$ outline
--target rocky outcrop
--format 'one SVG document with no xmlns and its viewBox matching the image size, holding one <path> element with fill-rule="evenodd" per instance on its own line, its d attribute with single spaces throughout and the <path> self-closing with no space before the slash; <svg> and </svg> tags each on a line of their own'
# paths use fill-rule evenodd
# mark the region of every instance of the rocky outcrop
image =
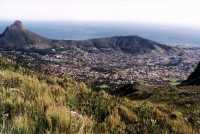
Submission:
<svg viewBox="0 0 200 134">
<path fill-rule="evenodd" d="M 182 85 L 200 85 L 200 63 L 199 63 L 196 68 L 194 72 L 188 77 L 188 79 L 182 82 Z"/>
</svg>

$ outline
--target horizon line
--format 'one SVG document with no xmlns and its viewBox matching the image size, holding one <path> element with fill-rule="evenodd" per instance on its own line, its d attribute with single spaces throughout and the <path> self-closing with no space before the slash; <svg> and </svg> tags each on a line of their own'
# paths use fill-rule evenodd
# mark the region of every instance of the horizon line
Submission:
<svg viewBox="0 0 200 134">
<path fill-rule="evenodd" d="M 46 19 L 48 20 L 43 19 L 39 20 L 38 18 L 38 20 L 26 19 L 0 19 L 0 22 L 6 22 L 11 23 L 11 24 L 17 20 L 20 20 L 23 24 L 30 23 L 54 23 L 52 22 L 59 23 L 87 23 L 102 24 L 100 23 L 104 24 L 108 24 L 123 25 L 137 25 L 156 26 L 165 27 L 165 26 L 169 27 L 184 28 L 188 28 L 194 30 L 200 30 L 200 26 L 191 25 L 181 24 L 182 25 L 178 24 L 170 23 L 152 22 L 146 22 L 148 21 L 142 22 L 136 21 L 115 21 L 117 20 L 112 21 L 108 20 L 109 21 L 89 20 L 50 20 Z"/>
</svg>

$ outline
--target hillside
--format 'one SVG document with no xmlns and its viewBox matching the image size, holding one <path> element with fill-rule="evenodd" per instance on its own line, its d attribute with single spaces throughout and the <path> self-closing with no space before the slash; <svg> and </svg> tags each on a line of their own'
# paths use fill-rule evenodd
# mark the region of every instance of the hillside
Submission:
<svg viewBox="0 0 200 134">
<path fill-rule="evenodd" d="M 28 49 L 33 48 L 40 49 L 44 49 L 52 47 L 49 40 L 26 29 L 23 25 L 21 21 L 15 21 L 12 25 L 8 26 L 2 34 L 0 34 L 0 48 L 9 49 Z"/>
<path fill-rule="evenodd" d="M 158 54 L 162 55 L 179 54 L 181 51 L 182 50 L 175 47 L 172 47 L 161 44 L 158 43 L 138 36 L 114 36 L 116 37 L 101 38 L 88 40 L 78 41 L 66 41 L 66 45 L 73 45 L 82 50 L 91 53 L 105 53 L 109 55 L 109 54 L 116 53 L 126 53 L 134 55 L 145 54 L 154 54 L 154 55 Z"/>
<path fill-rule="evenodd" d="M 97 92 L 89 88 L 83 83 L 79 83 L 75 81 L 67 76 L 60 78 L 42 73 L 32 71 L 17 65 L 14 61 L 0 57 L 0 77 L 1 81 L 0 94 L 0 133 L 19 134 L 43 134 L 47 133 L 58 134 L 63 133 L 76 134 L 85 133 L 89 134 L 96 133 L 110 133 L 119 134 L 123 133 L 144 134 L 164 133 L 185 134 L 192 134 L 200 132 L 199 124 L 200 98 L 199 94 L 193 95 L 199 92 L 198 87 L 193 87 L 189 90 L 190 87 L 183 87 L 179 89 L 175 87 L 167 86 L 158 87 L 154 86 L 147 87 L 143 86 L 137 87 L 137 94 L 139 95 L 136 99 L 133 94 L 127 98 L 123 96 L 119 97 L 115 97 L 115 94 L 111 95 L 102 90 Z M 147 91 L 150 96 L 146 97 Z"/>
<path fill-rule="evenodd" d="M 187 80 L 183 81 L 183 83 L 181 84 L 186 85 L 200 85 L 200 65 L 199 63 L 193 73 L 191 73 L 191 74 L 188 78 Z"/>
</svg>

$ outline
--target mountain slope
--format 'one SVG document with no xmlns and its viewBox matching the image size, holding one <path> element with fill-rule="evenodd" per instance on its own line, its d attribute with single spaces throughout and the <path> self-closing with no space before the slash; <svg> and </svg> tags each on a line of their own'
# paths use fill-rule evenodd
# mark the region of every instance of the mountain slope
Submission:
<svg viewBox="0 0 200 134">
<path fill-rule="evenodd" d="M 192 90 L 177 89 L 174 87 L 148 87 L 148 91 L 151 93 L 151 97 L 142 99 L 146 92 L 139 93 L 139 100 L 134 97 L 131 99 L 121 97 L 117 97 L 109 94 L 104 91 L 96 92 L 94 90 L 90 89 L 83 83 L 79 83 L 67 77 L 60 78 L 37 72 L 32 71 L 15 64 L 12 60 L 8 60 L 0 56 L 0 78 L 1 82 L 0 91 L 0 130 L 2 134 L 44 134 L 48 133 L 53 134 L 80 134 L 84 133 L 89 134 L 99 133 L 114 134 L 125 134 L 129 133 L 138 134 L 161 134 L 165 133 L 182 134 L 195 134 L 200 132 L 199 119 L 199 102 L 199 90 L 191 89 Z M 188 109 L 189 104 L 192 108 Z M 138 88 L 137 91 L 143 91 Z"/>
<path fill-rule="evenodd" d="M 0 47 L 2 48 L 19 49 L 37 48 L 40 49 L 50 48 L 51 47 L 50 42 L 49 40 L 34 33 L 24 28 L 24 27 L 21 21 L 15 21 L 13 24 L 6 28 L 4 32 L 0 35 Z"/>
<path fill-rule="evenodd" d="M 178 52 L 179 49 L 164 45 L 158 43 L 147 39 L 142 38 L 138 36 L 114 36 L 116 37 L 103 38 L 87 40 L 88 41 L 82 41 L 78 42 L 78 45 L 89 49 L 91 48 L 95 48 L 100 51 L 103 52 L 114 52 L 116 51 L 124 53 L 135 54 L 156 53 L 154 54 L 172 54 Z"/>
<path fill-rule="evenodd" d="M 177 48 L 164 45 L 158 43 L 153 41 L 136 36 L 120 36 L 105 38 L 77 41 L 71 41 L 53 40 L 47 39 L 30 31 L 25 28 L 24 27 L 21 21 L 15 21 L 11 26 L 7 27 L 5 31 L 0 35 L 0 47 L 2 48 L 17 49 L 29 49 L 33 48 L 38 49 L 61 48 L 65 48 L 64 50 L 68 49 L 72 49 L 76 51 L 80 50 L 88 52 L 93 52 L 97 53 L 101 52 L 106 53 L 111 53 L 115 52 L 120 53 L 118 52 L 133 54 L 135 55 L 140 54 L 152 53 L 155 54 L 179 54 L 181 50 Z"/>
<path fill-rule="evenodd" d="M 184 85 L 200 85 L 200 63 L 199 63 L 194 72 L 189 76 L 187 80 L 182 83 Z"/>
</svg>

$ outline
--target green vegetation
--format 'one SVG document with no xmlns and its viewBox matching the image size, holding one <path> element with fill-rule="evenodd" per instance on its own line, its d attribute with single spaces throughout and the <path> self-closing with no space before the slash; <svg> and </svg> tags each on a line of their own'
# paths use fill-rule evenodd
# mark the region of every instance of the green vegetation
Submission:
<svg viewBox="0 0 200 134">
<path fill-rule="evenodd" d="M 40 134 L 49 132 L 57 134 L 64 133 L 77 133 L 80 131 L 90 133 L 93 126 L 92 121 L 88 116 L 80 115 L 71 109 L 75 103 L 71 100 L 78 92 L 82 91 L 83 93 L 89 91 L 86 87 L 83 83 L 77 83 L 67 78 L 61 79 L 52 76 L 46 77 L 47 76 L 37 74 L 23 68 L 16 67 L 10 63 L 6 63 L 6 59 L 1 59 L 0 64 L 1 64 L 0 77 L 1 84 L 0 91 L 0 113 L 1 117 L 0 122 L 0 129 L 1 133 L 28 134 L 35 133 Z"/>
<path fill-rule="evenodd" d="M 139 92 L 141 97 L 149 91 L 152 95 L 145 99 L 135 99 L 134 96 L 124 97 L 118 97 L 101 90 L 97 92 L 89 88 L 83 83 L 79 83 L 66 76 L 67 77 L 60 78 L 34 72 L 16 65 L 13 62 L 0 57 L 0 133 L 5 134 L 44 134 L 48 133 L 53 134 L 90 134 L 94 133 L 113 134 L 124 134 L 128 133 L 135 134 L 193 134 L 200 133 L 200 92 L 197 87 L 193 87 L 177 88 L 172 86 L 156 87 L 146 87 Z"/>
</svg>

